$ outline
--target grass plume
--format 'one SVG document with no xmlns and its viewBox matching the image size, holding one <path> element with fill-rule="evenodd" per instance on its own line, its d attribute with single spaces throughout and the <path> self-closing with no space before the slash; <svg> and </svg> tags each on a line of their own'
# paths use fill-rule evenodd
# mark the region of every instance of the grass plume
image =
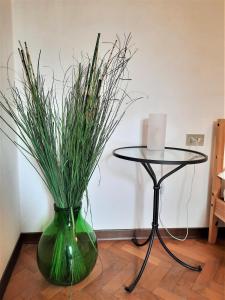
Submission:
<svg viewBox="0 0 225 300">
<path fill-rule="evenodd" d="M 112 44 L 110 50 L 100 59 L 99 52 L 100 34 L 98 34 L 93 56 L 84 63 L 80 62 L 76 65 L 71 65 L 65 73 L 62 85 L 62 99 L 58 100 L 55 87 L 56 83 L 54 78 L 50 87 L 46 86 L 45 78 L 41 73 L 40 62 L 41 52 L 39 55 L 36 68 L 34 68 L 27 44 L 19 44 L 18 50 L 23 71 L 22 89 L 10 84 L 10 96 L 6 96 L 3 92 L 0 92 L 0 106 L 8 117 L 0 116 L 0 120 L 12 130 L 17 137 L 14 141 L 1 127 L 1 129 L 7 136 L 19 149 L 40 175 L 45 183 L 52 196 L 56 206 L 63 208 L 80 206 L 84 192 L 93 173 L 106 144 L 124 114 L 124 104 L 126 98 L 130 104 L 133 100 L 128 97 L 126 90 L 127 80 L 127 65 L 133 55 L 129 47 L 131 36 L 126 37 L 123 42 L 117 40 Z M 37 162 L 38 168 L 32 163 L 33 158 Z M 15 127 L 8 121 L 9 116 Z"/>
</svg>

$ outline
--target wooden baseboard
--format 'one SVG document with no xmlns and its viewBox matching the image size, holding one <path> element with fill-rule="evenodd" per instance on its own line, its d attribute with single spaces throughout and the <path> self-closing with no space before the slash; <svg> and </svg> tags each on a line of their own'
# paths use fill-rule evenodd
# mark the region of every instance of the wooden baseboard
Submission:
<svg viewBox="0 0 225 300">
<path fill-rule="evenodd" d="M 148 237 L 150 229 L 115 229 L 111 230 L 95 230 L 96 235 L 99 240 L 130 240 L 135 236 L 139 239 L 143 239 Z M 188 239 L 207 239 L 208 235 L 208 228 L 189 228 Z M 24 244 L 37 244 L 41 236 L 41 232 L 36 232 L 34 233 L 21 233 L 22 240 Z M 183 238 L 186 234 L 186 228 L 172 228 L 168 230 L 171 234 L 179 238 Z M 168 234 L 165 229 L 161 228 L 159 230 L 161 235 L 164 239 L 167 238 L 172 238 Z M 225 227 L 221 227 L 223 228 L 219 228 L 219 232 L 218 237 L 220 239 L 225 238 Z"/>
<path fill-rule="evenodd" d="M 22 238 L 22 236 L 20 235 L 9 260 L 4 272 L 0 281 L 0 299 L 2 299 L 7 286 L 10 279 L 12 273 L 16 264 L 20 251 L 23 243 Z"/>
<path fill-rule="evenodd" d="M 131 239 L 135 236 L 139 239 L 145 239 L 149 236 L 150 230 L 151 229 L 121 229 L 117 230 L 96 230 L 96 234 L 99 240 L 127 240 Z M 188 239 L 198 239 L 207 238 L 208 232 L 208 228 L 190 228 L 189 231 Z M 187 229 L 183 228 L 172 228 L 168 230 L 171 234 L 179 238 L 181 238 L 185 237 Z M 159 230 L 161 235 L 164 239 L 168 238 L 172 237 L 167 233 L 165 229 L 161 228 Z"/>
</svg>

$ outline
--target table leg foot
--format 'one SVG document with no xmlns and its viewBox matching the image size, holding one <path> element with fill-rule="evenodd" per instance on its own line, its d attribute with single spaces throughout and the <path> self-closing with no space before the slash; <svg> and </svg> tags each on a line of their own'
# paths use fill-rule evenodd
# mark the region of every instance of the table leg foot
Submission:
<svg viewBox="0 0 225 300">
<path fill-rule="evenodd" d="M 130 285 L 128 288 L 127 286 L 124 288 L 127 292 L 131 293 L 135 287 L 137 285 Z"/>
<path fill-rule="evenodd" d="M 150 238 L 150 235 L 144 242 L 140 243 L 138 241 L 136 237 L 132 238 L 132 240 L 131 240 L 133 243 L 134 244 L 138 247 L 144 246 L 145 245 L 149 242 Z"/>
<path fill-rule="evenodd" d="M 191 270 L 195 271 L 200 272 L 202 271 L 202 267 L 200 265 L 195 267 L 196 266 L 192 266 L 181 260 L 172 253 L 168 248 L 164 242 L 160 234 L 158 229 L 157 228 L 156 232 L 159 240 L 161 244 L 167 253 L 177 262 L 183 266 Z"/>
<path fill-rule="evenodd" d="M 125 287 L 125 290 L 130 293 L 133 291 L 141 277 L 143 273 L 145 268 L 150 254 L 154 239 L 155 231 L 155 229 L 152 229 L 149 239 L 149 243 L 145 258 L 140 270 L 137 276 L 129 286 Z"/>
<path fill-rule="evenodd" d="M 197 268 L 199 269 L 196 271 L 201 272 L 202 270 L 202 266 L 200 264 Z"/>
</svg>

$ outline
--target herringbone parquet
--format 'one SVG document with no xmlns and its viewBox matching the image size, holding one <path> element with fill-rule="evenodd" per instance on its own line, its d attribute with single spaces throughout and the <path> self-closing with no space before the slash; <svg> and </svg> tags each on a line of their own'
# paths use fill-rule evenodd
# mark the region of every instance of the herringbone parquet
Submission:
<svg viewBox="0 0 225 300">
<path fill-rule="evenodd" d="M 156 240 L 154 243 L 150 260 L 140 281 L 133 293 L 129 294 L 123 290 L 124 284 L 129 284 L 133 277 L 139 269 L 146 251 L 146 246 L 141 248 L 137 248 L 129 241 L 111 241 L 99 242 L 99 251 L 101 259 L 99 259 L 92 273 L 81 283 L 72 287 L 67 288 L 54 286 L 44 280 L 38 270 L 36 262 L 36 245 L 24 245 L 4 297 L 4 300 L 45 300 L 49 299 L 60 300 L 66 299 L 83 300 L 152 300 L 156 299 L 175 300 L 187 299 L 190 300 L 201 300 L 205 299 L 216 300 L 225 300 L 225 242 L 220 242 L 215 245 L 209 245 L 205 240 L 188 240 L 182 243 L 172 240 L 166 240 L 167 246 L 180 258 L 194 265 L 200 264 L 204 267 L 201 273 L 190 271 L 178 264 L 168 256 Z"/>
</svg>

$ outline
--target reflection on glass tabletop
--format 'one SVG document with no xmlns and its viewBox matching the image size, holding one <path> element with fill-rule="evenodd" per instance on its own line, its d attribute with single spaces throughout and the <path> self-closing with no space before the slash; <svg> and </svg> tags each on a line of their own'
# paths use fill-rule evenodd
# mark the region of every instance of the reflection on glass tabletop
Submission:
<svg viewBox="0 0 225 300">
<path fill-rule="evenodd" d="M 139 162 L 147 162 L 157 164 L 194 164 L 201 163 L 207 161 L 207 155 L 197 151 L 187 149 L 179 148 L 167 147 L 163 150 L 150 150 L 145 146 L 134 146 L 130 147 L 124 147 L 113 150 L 113 155 L 119 158 Z"/>
</svg>

